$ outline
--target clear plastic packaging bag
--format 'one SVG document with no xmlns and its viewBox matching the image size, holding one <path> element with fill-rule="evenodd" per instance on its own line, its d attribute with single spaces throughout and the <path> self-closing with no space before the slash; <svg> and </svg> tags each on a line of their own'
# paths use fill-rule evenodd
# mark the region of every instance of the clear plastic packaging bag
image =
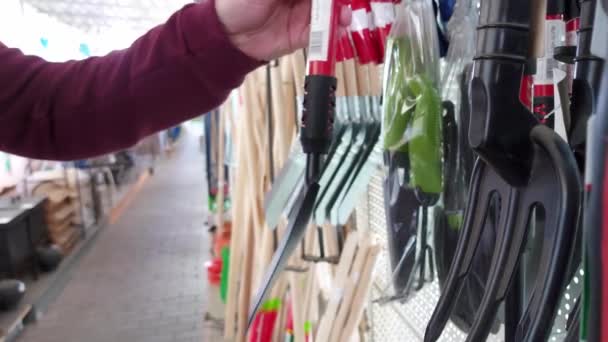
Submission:
<svg viewBox="0 0 608 342">
<path fill-rule="evenodd" d="M 434 14 L 431 2 L 427 0 L 414 0 L 397 5 L 396 21 L 387 42 L 387 48 L 384 81 L 383 129 L 384 147 L 387 151 L 408 153 L 409 186 L 421 194 L 421 201 L 426 202 L 426 195 L 437 197 L 442 187 L 441 164 L 441 101 L 438 90 L 439 80 L 439 53 L 436 28 L 434 22 Z"/>
<path fill-rule="evenodd" d="M 432 0 L 412 0 L 397 5 L 395 22 L 387 41 L 384 73 L 382 138 L 385 157 L 386 177 L 383 185 L 387 225 L 388 246 L 393 273 L 392 282 L 395 294 L 392 298 L 404 299 L 414 290 L 420 289 L 426 281 L 432 279 L 434 273 L 431 248 L 427 240 L 431 222 L 428 208 L 437 203 L 442 191 L 442 162 L 441 123 L 442 107 L 438 89 L 439 83 L 439 47 Z M 427 277 L 427 268 L 432 276 Z"/>
</svg>

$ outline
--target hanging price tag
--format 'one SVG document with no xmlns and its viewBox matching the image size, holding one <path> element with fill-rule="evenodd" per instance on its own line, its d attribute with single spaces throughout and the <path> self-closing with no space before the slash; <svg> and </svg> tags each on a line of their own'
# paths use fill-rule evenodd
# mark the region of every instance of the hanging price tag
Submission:
<svg viewBox="0 0 608 342">
<path fill-rule="evenodd" d="M 331 25 L 332 0 L 316 0 L 312 2 L 311 17 L 311 23 L 309 45 L 309 50 L 308 52 L 310 61 L 328 61 L 329 37 Z"/>
</svg>

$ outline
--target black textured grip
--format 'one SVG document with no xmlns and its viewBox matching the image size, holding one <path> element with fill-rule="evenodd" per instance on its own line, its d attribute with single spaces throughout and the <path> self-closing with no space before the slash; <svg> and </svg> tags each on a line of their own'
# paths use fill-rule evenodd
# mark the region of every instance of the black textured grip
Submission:
<svg viewBox="0 0 608 342">
<path fill-rule="evenodd" d="M 301 141 L 304 152 L 308 154 L 319 155 L 327 154 L 331 143 L 335 114 L 336 99 L 335 96 L 337 81 L 335 77 L 316 75 L 308 75 L 305 80 L 305 91 L 301 129 Z"/>
</svg>

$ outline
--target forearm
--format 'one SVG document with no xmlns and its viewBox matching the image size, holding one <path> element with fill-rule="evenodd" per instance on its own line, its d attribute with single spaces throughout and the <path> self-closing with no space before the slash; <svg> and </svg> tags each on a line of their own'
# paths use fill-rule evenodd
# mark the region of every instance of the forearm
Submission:
<svg viewBox="0 0 608 342">
<path fill-rule="evenodd" d="M 66 63 L 48 63 L 36 57 L 24 56 L 17 50 L 0 47 L 0 150 L 31 157 L 46 159 L 76 159 L 103 153 L 131 146 L 144 136 L 201 114 L 217 106 L 226 98 L 230 91 L 241 83 L 245 74 L 255 68 L 259 63 L 245 56 L 229 42 L 218 20 L 212 1 L 201 5 L 191 5 L 176 14 L 165 24 L 154 29 L 135 42 L 130 49 L 111 53 L 107 56 Z"/>
</svg>

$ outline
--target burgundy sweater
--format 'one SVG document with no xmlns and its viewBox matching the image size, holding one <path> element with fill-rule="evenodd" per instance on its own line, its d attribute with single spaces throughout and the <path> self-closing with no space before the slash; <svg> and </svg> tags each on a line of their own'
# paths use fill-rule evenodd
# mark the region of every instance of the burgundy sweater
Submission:
<svg viewBox="0 0 608 342">
<path fill-rule="evenodd" d="M 131 146 L 145 136 L 202 114 L 220 105 L 232 90 L 241 84 L 246 74 L 261 64 L 248 57 L 231 44 L 219 20 L 212 0 L 208 0 L 202 4 L 187 6 L 172 16 L 166 24 L 156 27 L 139 39 L 129 49 L 114 52 L 106 56 L 62 63 L 49 63 L 37 57 L 23 55 L 19 50 L 9 48 L 0 43 L 0 150 L 15 154 L 39 159 L 72 160 L 102 154 Z"/>
</svg>

